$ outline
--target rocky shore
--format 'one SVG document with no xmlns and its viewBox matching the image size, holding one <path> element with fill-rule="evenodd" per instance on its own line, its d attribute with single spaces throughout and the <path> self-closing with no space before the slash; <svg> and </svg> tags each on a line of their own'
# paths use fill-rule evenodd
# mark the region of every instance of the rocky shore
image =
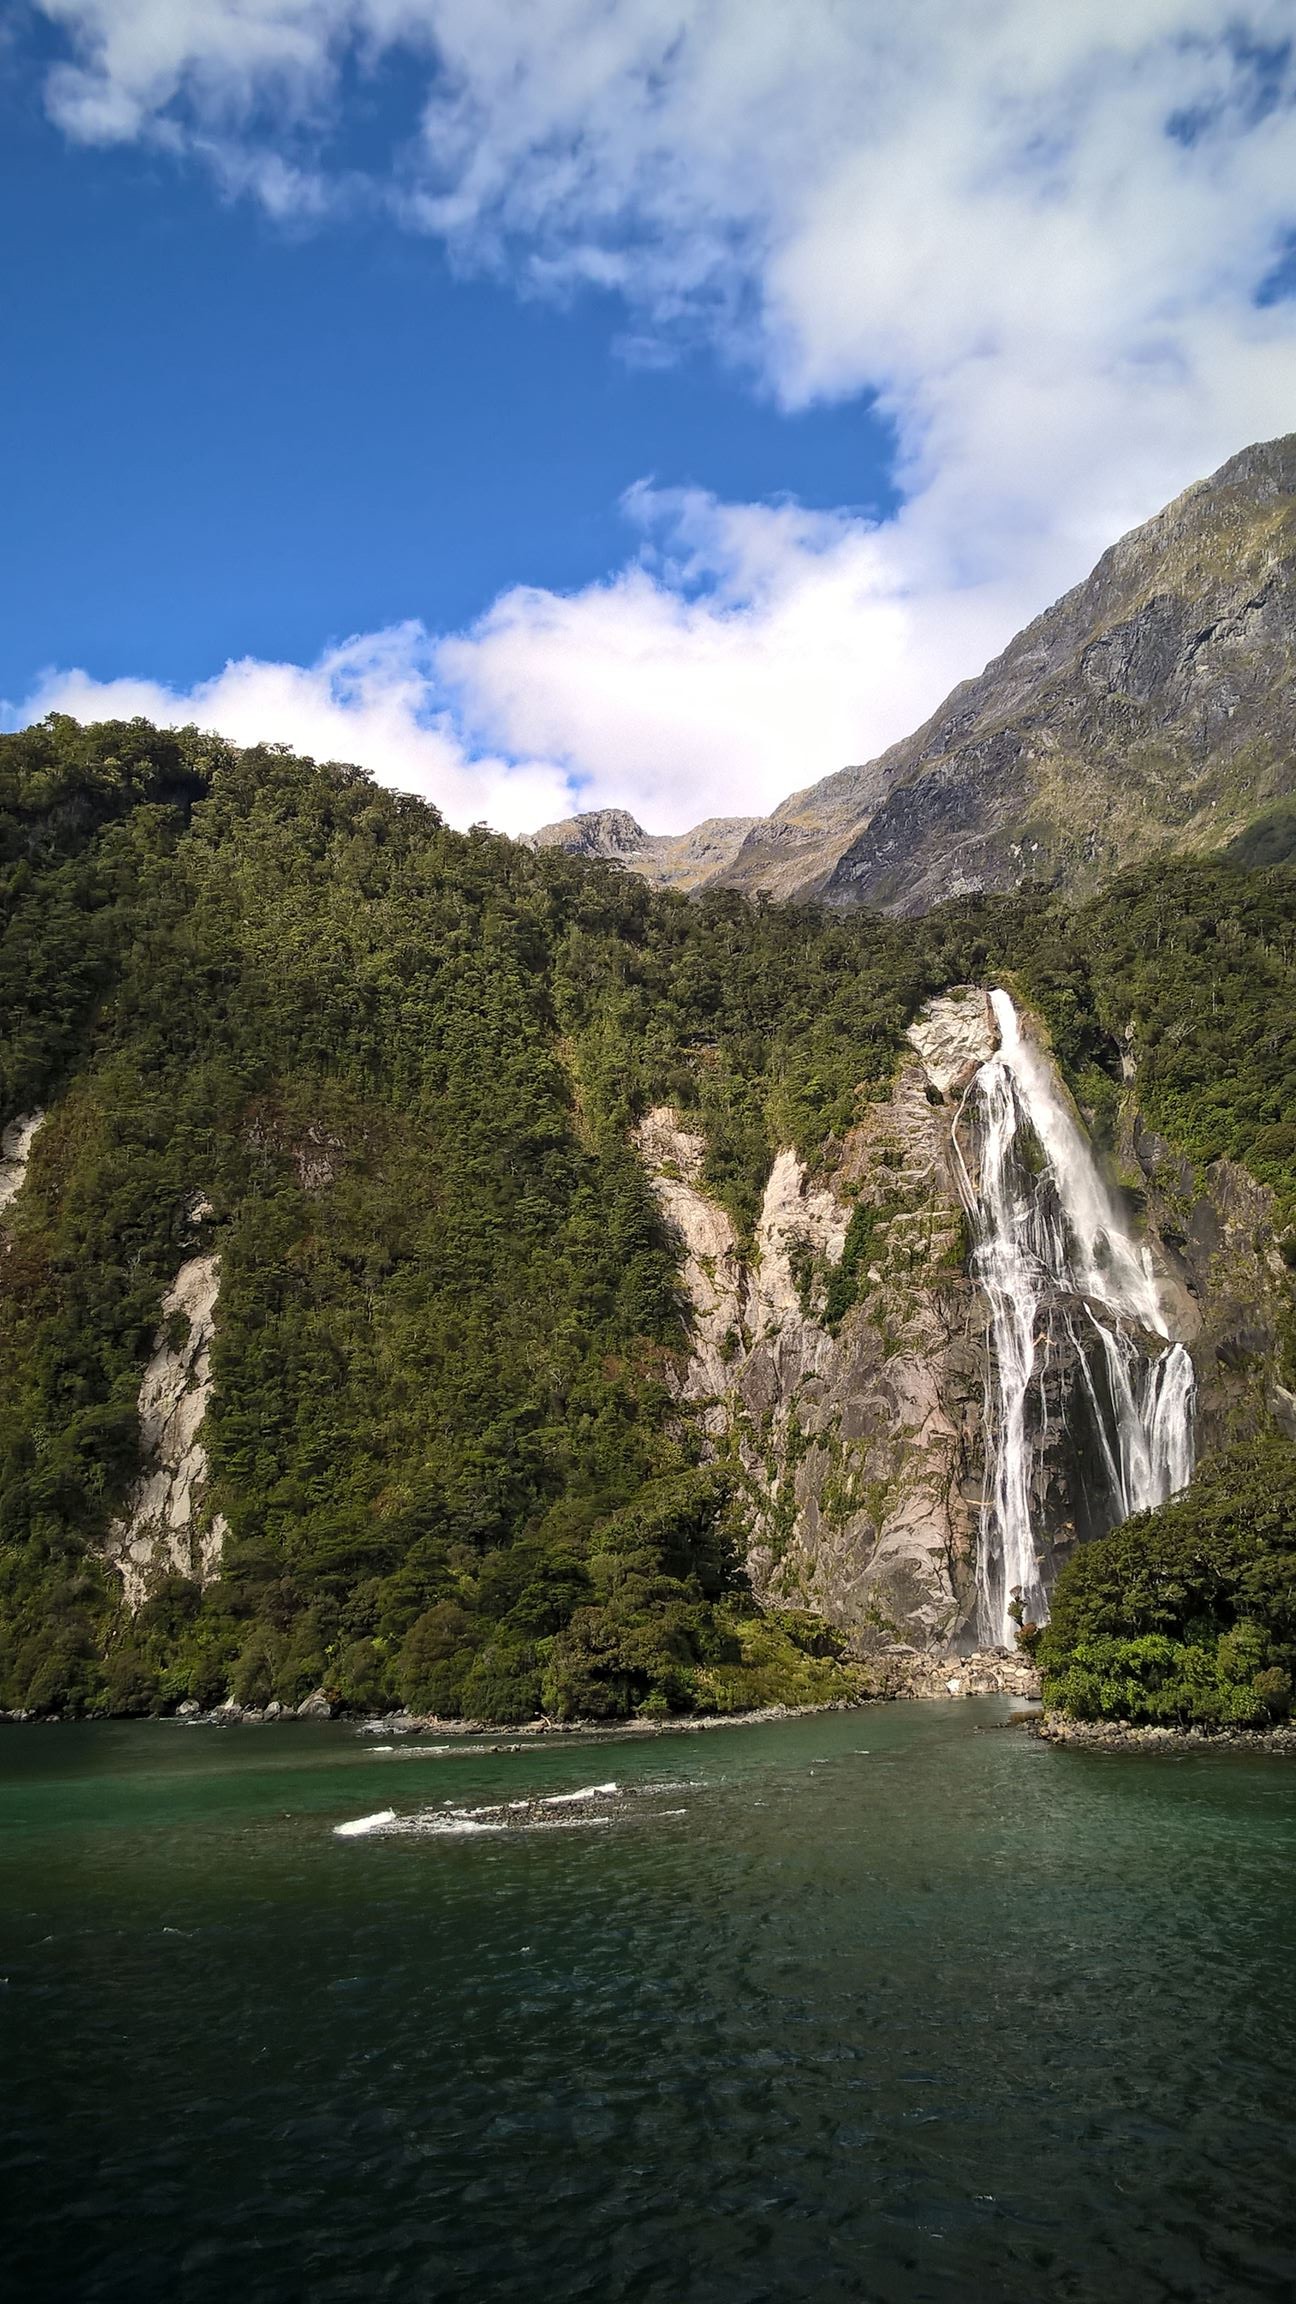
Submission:
<svg viewBox="0 0 1296 2304">
<path fill-rule="evenodd" d="M 1119 1721 L 1080 1721 L 1046 1713 L 1030 1716 L 1026 1723 L 1029 1734 L 1054 1745 L 1102 1750 L 1195 1750 L 1234 1749 L 1280 1753 L 1296 1756 L 1296 1724 L 1283 1723 L 1264 1728 L 1151 1725 Z"/>
<path fill-rule="evenodd" d="M 1004 1649 L 981 1650 L 965 1655 L 936 1655 L 902 1645 L 891 1645 L 869 1655 L 864 1668 L 874 1683 L 876 1696 L 888 1699 L 934 1699 L 1003 1694 L 1038 1700 L 1040 1693 L 1040 1674 L 1028 1658 Z"/>
<path fill-rule="evenodd" d="M 734 1713 L 609 1721 L 540 1719 L 508 1725 L 509 1735 L 520 1737 L 690 1733 L 856 1709 L 862 1704 L 880 1701 L 933 1700 L 1001 1694 L 1038 1699 L 1039 1675 L 1026 1659 L 998 1650 L 977 1652 L 967 1656 L 933 1656 L 897 1643 L 868 1658 L 859 1694 L 824 1704 L 800 1706 L 775 1705 Z M 207 1713 L 191 1702 L 177 1708 L 180 1719 L 224 1725 L 269 1723 L 297 1718 L 327 1719 L 344 1715 L 321 1687 L 294 1710 L 274 1702 L 262 1709 L 241 1707 L 231 1700 Z M 488 1735 L 502 1724 L 466 1719 L 445 1719 L 401 1711 L 372 1716 L 356 1724 L 371 1732 L 388 1734 L 433 1733 L 440 1737 Z"/>
<path fill-rule="evenodd" d="M 482 1737 L 505 1727 L 510 1737 L 613 1736 L 691 1733 L 857 1709 L 873 1702 L 936 1700 L 1002 1694 L 1038 1699 L 1039 1676 L 1025 1660 L 1001 1650 L 938 1658 L 898 1644 L 870 1657 L 862 1671 L 859 1694 L 816 1705 L 774 1705 L 733 1713 L 608 1721 L 539 1719 L 506 1724 L 397 1711 L 360 1717 L 319 1687 L 295 1707 L 274 1701 L 262 1707 L 240 1705 L 232 1699 L 207 1710 L 190 1698 L 168 1716 L 187 1725 L 262 1726 L 301 1720 L 349 1720 L 362 1732 L 396 1735 L 432 1733 L 441 1738 Z M 0 1712 L 0 1722 L 32 1722 L 59 1717 L 31 1712 Z"/>
<path fill-rule="evenodd" d="M 332 1704 L 320 1690 L 295 1711 L 273 1704 L 261 1710 L 226 1703 L 209 1712 L 181 1705 L 176 1717 L 196 1725 L 262 1725 L 302 1718 L 348 1720 L 358 1733 L 387 1736 L 430 1735 L 445 1740 L 506 1734 L 510 1743 L 492 1748 L 513 1749 L 541 1738 L 576 1736 L 617 1738 L 700 1732 L 730 1726 L 746 1726 L 812 1715 L 854 1710 L 873 1697 L 845 1698 L 828 1704 L 801 1706 L 777 1705 L 727 1714 L 610 1720 L 576 1719 L 565 1722 L 543 1717 L 519 1723 L 492 1723 L 479 1720 L 418 1715 L 405 1711 L 361 1717 Z"/>
</svg>

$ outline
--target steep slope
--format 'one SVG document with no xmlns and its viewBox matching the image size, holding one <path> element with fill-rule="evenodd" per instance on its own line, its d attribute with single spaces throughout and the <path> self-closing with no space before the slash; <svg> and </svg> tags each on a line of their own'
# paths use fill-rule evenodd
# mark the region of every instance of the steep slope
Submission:
<svg viewBox="0 0 1296 2304">
<path fill-rule="evenodd" d="M 881 796 L 867 771 L 860 785 L 862 825 L 816 888 L 831 903 L 870 902 L 909 912 L 968 889 L 1008 887 L 1037 876 L 1083 890 L 1158 849 L 1211 849 L 1233 836 L 1296 783 L 1296 435 L 1243 453 L 1106 554 L 1089 579 L 1026 630 L 979 679 L 957 692 L 925 728 L 878 763 Z"/>
<path fill-rule="evenodd" d="M 950 1174 L 949 1136 L 968 1053 L 950 1025 L 950 988 L 1008 982 L 1041 1018 L 1086 1120 L 1199 1301 L 1202 1435 L 1243 1439 L 1296 1409 L 1296 878 L 1185 859 L 1148 864 L 1078 911 L 1038 890 L 940 907 L 920 920 L 749 903 L 725 888 L 686 898 L 601 863 L 444 826 L 433 810 L 358 773 L 133 722 L 86 729 L 57 718 L 0 746 L 0 1708 L 138 1711 L 193 1701 L 393 1703 L 487 1719 L 726 1708 L 841 1689 L 835 1643 L 941 1650 L 965 1621 L 982 1452 L 983 1320 Z M 1064 1498 L 1040 1532 L 1068 1541 Z"/>
<path fill-rule="evenodd" d="M 1217 849 L 1258 820 L 1271 826 L 1257 861 L 1283 845 L 1284 803 L 1296 779 L 1296 434 L 1244 451 L 1107 552 L 1089 577 L 1022 632 L 979 677 L 960 685 L 923 727 L 867 765 L 846 768 L 793 796 L 747 832 L 735 854 L 711 870 L 709 882 L 792 900 L 819 897 L 834 906 L 868 905 L 908 915 L 965 891 L 1012 888 L 1035 878 L 1087 893 L 1120 867 L 1159 852 Z M 651 879 L 659 877 L 656 844 L 645 837 L 620 860 Z"/>
</svg>

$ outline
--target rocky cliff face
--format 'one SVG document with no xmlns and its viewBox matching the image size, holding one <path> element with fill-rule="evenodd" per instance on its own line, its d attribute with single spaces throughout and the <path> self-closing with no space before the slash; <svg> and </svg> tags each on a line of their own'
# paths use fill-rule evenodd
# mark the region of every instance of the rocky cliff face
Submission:
<svg viewBox="0 0 1296 2304">
<path fill-rule="evenodd" d="M 25 1179 L 35 1139 L 45 1115 L 38 1111 L 19 1115 L 0 1132 L 0 1210 L 6 1208 L 16 1197 Z"/>
<path fill-rule="evenodd" d="M 1007 888 L 1026 876 L 1056 877 L 1080 890 L 1155 850 L 1216 847 L 1292 789 L 1296 650 L 1296 436 L 1246 451 L 1105 554 L 1090 578 L 1022 633 L 980 679 L 955 692 L 927 726 L 879 762 L 861 786 L 861 822 L 817 888 L 830 903 L 867 902 L 909 912 L 970 888 Z"/>
<path fill-rule="evenodd" d="M 830 1154 L 827 1174 L 812 1182 L 792 1150 L 778 1153 L 749 1249 L 703 1185 L 704 1144 L 672 1110 L 656 1109 L 639 1125 L 638 1144 L 664 1211 L 681 1240 L 682 1275 L 693 1310 L 691 1350 L 677 1383 L 714 1452 L 734 1453 L 746 1477 L 749 1573 L 763 1600 L 815 1610 L 850 1634 L 854 1652 L 876 1658 L 915 1650 L 933 1659 L 975 1645 L 977 1547 L 987 1463 L 986 1401 L 990 1393 L 990 1305 L 969 1271 L 965 1203 L 978 1156 L 965 1102 L 969 1084 L 998 1041 L 986 992 L 969 986 L 930 1002 L 916 1019 L 890 1092 Z M 1273 1238 L 1273 1198 L 1232 1163 L 1217 1162 L 1201 1180 L 1141 1125 L 1131 1091 L 1120 1155 L 1128 1182 L 1143 1181 L 1148 1240 L 1172 1331 L 1189 1344 L 1198 1376 L 1200 1447 L 1214 1448 L 1277 1417 L 1296 1435 L 1296 1403 L 1272 1375 L 1288 1280 Z M 1097 1532 L 1094 1400 L 1104 1381 L 1096 1332 L 1078 1299 L 1073 1320 L 1060 1303 L 1043 1363 L 1031 1515 L 1048 1584 L 1070 1547 Z"/>
<path fill-rule="evenodd" d="M 892 1090 L 838 1148 L 830 1177 L 811 1183 L 794 1151 L 780 1151 L 770 1174 L 751 1252 L 741 1253 L 729 1220 L 700 1186 L 702 1145 L 671 1112 L 656 1111 L 640 1126 L 639 1143 L 664 1209 L 682 1237 L 684 1278 L 694 1309 L 693 1349 L 679 1389 L 699 1410 L 713 1447 L 732 1446 L 747 1474 L 750 1515 L 749 1566 L 757 1593 L 776 1603 L 814 1609 L 851 1633 L 858 1653 L 873 1654 L 898 1641 L 941 1652 L 959 1640 L 971 1609 L 980 1488 L 983 1309 L 964 1267 L 962 1207 L 950 1150 L 950 1107 L 917 1047 L 901 1064 Z M 984 997 L 933 1002 L 919 1027 L 936 1076 L 960 1087 L 991 1045 Z"/>
<path fill-rule="evenodd" d="M 1215 849 L 1261 818 L 1296 787 L 1296 435 L 1247 450 L 1108 551 L 1089 578 L 1028 627 L 979 677 L 960 686 L 920 730 L 866 766 L 846 768 L 784 802 L 699 878 L 756 892 L 910 913 L 971 889 L 1008 889 L 1028 877 L 1053 877 L 1081 891 L 1157 850 Z M 621 858 L 630 868 L 658 878 L 657 845 L 645 837 Z M 549 832 L 569 846 L 591 818 Z"/>
<path fill-rule="evenodd" d="M 1149 1228 L 1190 1306 L 1193 1325 L 1191 1345 L 1198 1383 L 1198 1441 L 1201 1454 L 1218 1450 L 1263 1428 L 1271 1420 L 1296 1441 L 1296 1397 L 1278 1378 L 1282 1329 L 1290 1316 L 1291 1276 L 1277 1245 L 1275 1196 L 1235 1162 L 1219 1159 L 1197 1176 L 1188 1162 L 1144 1123 L 1132 1103 L 1122 1129 L 1121 1153 L 1146 1192 Z"/>
<path fill-rule="evenodd" d="M 139 1406 L 142 1473 L 129 1498 L 124 1515 L 111 1528 L 105 1553 L 121 1576 L 127 1605 L 137 1609 L 161 1576 L 171 1571 L 205 1584 L 216 1573 L 226 1529 L 224 1521 L 206 1508 L 207 1459 L 201 1431 L 212 1389 L 210 1353 L 219 1288 L 219 1260 L 203 1254 L 183 1263 L 162 1305 L 163 1318 L 140 1387 Z"/>
</svg>

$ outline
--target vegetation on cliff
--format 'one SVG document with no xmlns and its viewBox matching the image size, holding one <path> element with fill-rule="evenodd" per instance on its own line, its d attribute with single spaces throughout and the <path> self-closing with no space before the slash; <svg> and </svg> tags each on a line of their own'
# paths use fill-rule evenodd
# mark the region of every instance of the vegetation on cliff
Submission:
<svg viewBox="0 0 1296 2304">
<path fill-rule="evenodd" d="M 1187 1492 L 1078 1550 L 1063 1569 L 1052 1596 L 1050 1622 L 1036 1641 L 1046 1703 L 1076 1718 L 1176 1725 L 1261 1726 L 1290 1712 L 1296 1668 L 1296 1446 L 1272 1438 L 1230 1452 L 1207 1465 Z"/>
<path fill-rule="evenodd" d="M 1072 1077 L 1096 1099 L 1116 1099 L 1132 1019 L 1147 1113 L 1196 1160 L 1227 1152 L 1296 1199 L 1292 875 L 1197 863 L 1150 866 L 1076 914 L 1044 892 L 967 899 L 913 922 L 658 892 L 610 867 L 446 827 L 428 804 L 378 789 L 358 771 L 134 722 L 83 729 L 59 717 L 0 743 L 0 1123 L 39 1106 L 49 1114 L 0 1237 L 0 1707 L 143 1711 L 187 1697 L 294 1702 L 322 1681 L 344 1699 L 500 1719 L 814 1700 L 849 1685 L 820 1626 L 758 1613 L 744 1584 L 740 1491 L 703 1453 L 666 1380 L 683 1335 L 674 1251 L 628 1137 L 631 1119 L 655 1101 L 696 1113 L 712 1191 L 748 1226 L 778 1144 L 824 1158 L 891 1071 L 905 1024 L 924 997 L 952 983 L 1013 971 L 1046 1011 Z M 166 1292 L 186 1256 L 220 1253 L 207 1504 L 229 1523 L 217 1582 L 167 1575 L 132 1619 L 102 1551 L 139 1468 L 138 1391 Z"/>
</svg>

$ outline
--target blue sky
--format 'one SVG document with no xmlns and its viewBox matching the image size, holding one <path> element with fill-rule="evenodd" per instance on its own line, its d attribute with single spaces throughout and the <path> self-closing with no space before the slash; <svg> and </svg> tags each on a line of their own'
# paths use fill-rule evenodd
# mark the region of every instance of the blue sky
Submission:
<svg viewBox="0 0 1296 2304">
<path fill-rule="evenodd" d="M 0 697 L 24 698 L 47 665 L 73 662 L 102 679 L 133 669 L 185 686 L 233 655 L 307 657 L 326 642 L 416 616 L 437 631 L 471 623 L 508 584 L 576 587 L 618 565 L 631 543 L 619 499 L 634 481 L 697 485 L 738 502 L 791 494 L 809 506 L 890 509 L 892 434 L 864 396 L 795 412 L 781 411 L 760 381 L 726 366 L 705 342 L 653 367 L 624 354 L 625 310 L 613 296 L 585 288 L 556 305 L 488 279 L 455 277 L 443 249 L 378 217 L 345 218 L 326 231 L 274 223 L 252 202 L 221 197 L 195 168 L 136 151 L 71 146 L 45 116 L 38 71 L 11 72 L 0 140 L 0 257 L 13 358 L 6 363 L 3 487 L 6 540 L 0 602 Z"/>
<path fill-rule="evenodd" d="M 0 276 L 6 332 L 0 693 L 10 725 L 44 708 L 154 712 L 361 760 L 385 780 L 431 792 L 453 818 L 522 828 L 575 805 L 627 804 L 656 827 L 760 807 L 903 734 L 1121 532 L 1241 445 L 1296 422 L 1296 79 L 1283 0 L 1100 0 L 1044 18 L 1029 0 L 855 0 L 527 0 L 36 0 L 0 48 Z"/>
</svg>

